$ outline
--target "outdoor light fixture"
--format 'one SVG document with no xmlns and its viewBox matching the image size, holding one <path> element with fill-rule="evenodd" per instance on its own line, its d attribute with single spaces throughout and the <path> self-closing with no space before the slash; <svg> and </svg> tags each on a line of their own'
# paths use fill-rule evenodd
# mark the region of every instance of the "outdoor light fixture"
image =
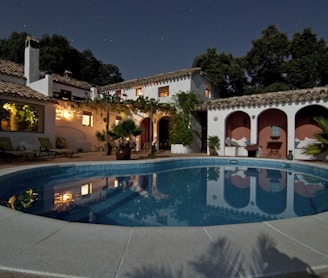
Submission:
<svg viewBox="0 0 328 278">
<path fill-rule="evenodd" d="M 63 113 L 63 117 L 68 120 L 71 120 L 73 117 L 73 112 L 69 110 L 64 110 Z"/>
</svg>

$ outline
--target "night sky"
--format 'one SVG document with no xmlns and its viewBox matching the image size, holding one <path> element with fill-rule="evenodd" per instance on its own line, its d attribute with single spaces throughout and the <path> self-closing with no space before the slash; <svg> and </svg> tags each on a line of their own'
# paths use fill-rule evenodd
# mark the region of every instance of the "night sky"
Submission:
<svg viewBox="0 0 328 278">
<path fill-rule="evenodd" d="M 60 34 L 66 37 L 72 46 L 80 51 L 90 49 L 96 58 L 106 64 L 115 64 L 121 72 L 125 80 L 144 77 L 191 67 L 195 56 L 206 52 L 207 48 L 215 47 L 218 53 L 223 52 L 232 53 L 236 58 L 245 55 L 251 48 L 253 40 L 261 37 L 261 32 L 271 24 L 275 24 L 279 31 L 287 33 L 290 38 L 297 32 L 302 32 L 304 28 L 310 27 L 317 36 L 328 42 L 328 1 L 324 0 L 208 0 L 60 0 L 53 1 L 36 0 L 0 0 L 0 39 L 7 38 L 13 32 L 26 32 L 39 39 L 44 35 Z"/>
</svg>

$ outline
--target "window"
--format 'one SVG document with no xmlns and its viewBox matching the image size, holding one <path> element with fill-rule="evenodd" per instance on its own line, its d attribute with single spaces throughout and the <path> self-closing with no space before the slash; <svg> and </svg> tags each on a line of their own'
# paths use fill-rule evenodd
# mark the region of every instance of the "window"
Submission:
<svg viewBox="0 0 328 278">
<path fill-rule="evenodd" d="M 158 90 L 158 96 L 161 97 L 165 97 L 169 96 L 169 86 L 165 86 L 163 87 L 159 87 Z"/>
<path fill-rule="evenodd" d="M 211 96 L 210 88 L 210 84 L 208 83 L 206 83 L 205 92 L 205 96 L 206 98 L 210 98 Z"/>
<path fill-rule="evenodd" d="M 116 90 L 115 94 L 116 96 L 121 98 L 121 94 L 122 96 L 121 91 L 122 90 Z"/>
<path fill-rule="evenodd" d="M 116 116 L 115 123 L 115 125 L 117 125 L 122 121 L 122 117 L 120 116 Z"/>
<path fill-rule="evenodd" d="M 60 90 L 60 92 L 54 92 L 53 94 L 54 98 L 62 99 L 63 100 L 67 100 L 71 101 L 72 99 L 72 93 L 70 91 L 64 90 Z"/>
<path fill-rule="evenodd" d="M 136 96 L 141 96 L 142 94 L 142 87 L 138 87 L 137 89 L 136 87 Z"/>
<path fill-rule="evenodd" d="M 10 101 L 0 101 L 0 116 L 1 120 L 0 131 L 12 131 L 35 132 L 43 132 L 44 112 L 44 107 L 40 105 L 34 104 L 28 104 Z"/>
<path fill-rule="evenodd" d="M 93 119 L 92 112 L 83 111 L 82 120 L 82 125 L 85 126 L 93 126 Z"/>
</svg>

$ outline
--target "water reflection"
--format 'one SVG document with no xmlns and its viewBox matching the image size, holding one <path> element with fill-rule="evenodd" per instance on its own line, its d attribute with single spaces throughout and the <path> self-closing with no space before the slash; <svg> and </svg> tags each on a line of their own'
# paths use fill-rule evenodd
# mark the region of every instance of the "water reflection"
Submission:
<svg viewBox="0 0 328 278">
<path fill-rule="evenodd" d="M 34 181 L 29 184 L 25 181 L 21 186 L 21 192 L 11 192 L 8 188 L 2 192 L 0 198 L 1 204 L 11 208 L 35 214 L 71 221 L 131 226 L 190 226 L 213 225 L 253 222 L 294 217 L 313 214 L 327 209 L 327 181 L 314 177 L 290 171 L 243 167 L 227 167 L 209 167 L 189 168 L 149 174 L 120 176 L 110 176 L 84 175 L 83 177 L 72 175 L 68 178 L 53 178 L 48 181 Z"/>
</svg>

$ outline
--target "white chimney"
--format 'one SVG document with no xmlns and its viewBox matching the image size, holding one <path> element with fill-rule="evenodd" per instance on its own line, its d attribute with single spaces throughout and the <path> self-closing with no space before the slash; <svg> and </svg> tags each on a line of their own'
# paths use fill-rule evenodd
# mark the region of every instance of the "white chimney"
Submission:
<svg viewBox="0 0 328 278">
<path fill-rule="evenodd" d="M 98 89 L 93 85 L 92 84 L 90 91 L 90 98 L 93 102 L 98 96 Z"/>
<path fill-rule="evenodd" d="M 25 43 L 25 54 L 24 69 L 24 73 L 27 80 L 27 85 L 35 81 L 39 80 L 39 41 L 33 37 L 27 36 Z"/>
</svg>

